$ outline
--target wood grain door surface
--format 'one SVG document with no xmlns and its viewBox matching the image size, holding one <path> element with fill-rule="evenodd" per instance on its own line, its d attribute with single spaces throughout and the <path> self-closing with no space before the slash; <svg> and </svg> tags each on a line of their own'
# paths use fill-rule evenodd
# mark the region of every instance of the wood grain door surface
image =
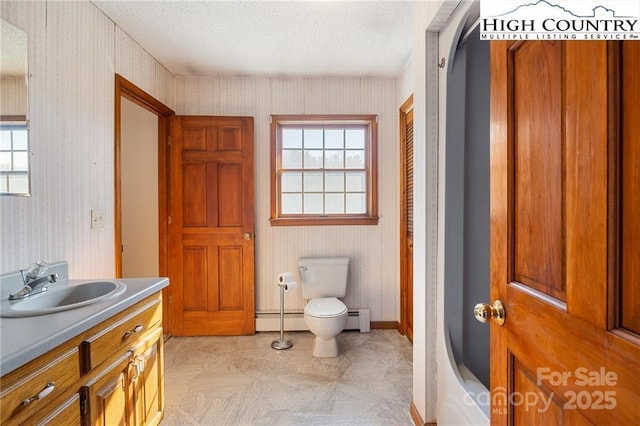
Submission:
<svg viewBox="0 0 640 426">
<path fill-rule="evenodd" d="M 171 123 L 170 186 L 169 272 L 171 283 L 170 313 L 173 335 L 236 335 L 253 334 L 255 329 L 254 248 L 254 202 L 253 117 L 222 117 L 174 116 Z"/>
<path fill-rule="evenodd" d="M 401 167 L 401 192 L 402 196 L 400 213 L 401 219 L 400 231 L 401 283 L 401 331 L 413 342 L 413 237 L 414 199 L 413 193 L 414 187 L 413 168 L 414 164 L 413 125 L 413 95 L 411 95 L 400 108 L 400 145 Z"/>
<path fill-rule="evenodd" d="M 503 327 L 491 323 L 491 424 L 570 425 L 595 424 L 640 425 L 640 71 L 640 42 L 616 42 L 492 41 L 491 150 L 491 299 L 503 301 L 507 318 Z"/>
</svg>

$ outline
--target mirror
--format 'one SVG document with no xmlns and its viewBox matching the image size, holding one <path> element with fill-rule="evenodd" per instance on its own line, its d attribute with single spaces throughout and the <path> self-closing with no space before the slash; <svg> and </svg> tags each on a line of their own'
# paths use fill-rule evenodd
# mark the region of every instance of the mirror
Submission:
<svg viewBox="0 0 640 426">
<path fill-rule="evenodd" d="M 0 18 L 0 195 L 11 195 L 26 196 L 30 195 L 29 162 L 29 131 L 27 78 L 28 74 L 27 33 Z"/>
</svg>

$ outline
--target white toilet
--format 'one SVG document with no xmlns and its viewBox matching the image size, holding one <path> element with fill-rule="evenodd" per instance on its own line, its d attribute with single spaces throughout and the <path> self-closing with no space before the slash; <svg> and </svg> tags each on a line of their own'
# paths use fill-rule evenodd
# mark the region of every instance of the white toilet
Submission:
<svg viewBox="0 0 640 426">
<path fill-rule="evenodd" d="M 344 329 L 348 315 L 346 305 L 338 299 L 346 295 L 349 258 L 343 257 L 333 258 L 299 258 L 298 265 L 303 298 L 308 300 L 304 310 L 304 321 L 315 336 L 313 347 L 313 357 L 338 357 L 339 351 L 336 336 Z"/>
</svg>

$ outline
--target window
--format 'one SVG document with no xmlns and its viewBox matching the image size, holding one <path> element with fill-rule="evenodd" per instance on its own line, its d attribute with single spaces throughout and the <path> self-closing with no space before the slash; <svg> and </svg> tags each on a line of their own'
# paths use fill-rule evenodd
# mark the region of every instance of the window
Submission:
<svg viewBox="0 0 640 426">
<path fill-rule="evenodd" d="M 26 121 L 0 121 L 0 193 L 23 194 L 29 194 L 29 179 L 28 175 L 29 165 L 28 138 L 28 131 Z"/>
<path fill-rule="evenodd" d="M 376 115 L 347 115 L 343 116 L 272 116 L 271 131 L 271 225 L 377 225 L 377 157 L 376 150 L 377 134 Z"/>
</svg>

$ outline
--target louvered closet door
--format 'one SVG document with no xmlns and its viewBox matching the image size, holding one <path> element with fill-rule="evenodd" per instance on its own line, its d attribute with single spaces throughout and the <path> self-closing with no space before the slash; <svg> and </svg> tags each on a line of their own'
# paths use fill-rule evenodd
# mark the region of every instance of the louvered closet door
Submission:
<svg viewBox="0 0 640 426">
<path fill-rule="evenodd" d="M 413 143 L 413 110 L 412 97 L 410 97 L 400 109 L 401 149 L 401 167 L 402 173 L 401 180 L 402 186 L 400 243 L 401 251 L 401 303 L 402 307 L 401 318 L 401 328 L 411 341 L 413 338 L 413 221 L 414 212 L 413 199 L 413 158 L 414 154 Z"/>
</svg>

